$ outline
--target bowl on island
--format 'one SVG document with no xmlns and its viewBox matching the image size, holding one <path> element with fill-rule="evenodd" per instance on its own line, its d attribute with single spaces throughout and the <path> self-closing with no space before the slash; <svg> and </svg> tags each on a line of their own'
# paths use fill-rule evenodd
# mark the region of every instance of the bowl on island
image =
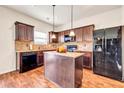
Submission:
<svg viewBox="0 0 124 93">
<path fill-rule="evenodd" d="M 66 53 L 67 51 L 67 49 L 63 47 L 59 47 L 59 49 L 58 47 L 56 51 L 60 53 Z"/>
</svg>

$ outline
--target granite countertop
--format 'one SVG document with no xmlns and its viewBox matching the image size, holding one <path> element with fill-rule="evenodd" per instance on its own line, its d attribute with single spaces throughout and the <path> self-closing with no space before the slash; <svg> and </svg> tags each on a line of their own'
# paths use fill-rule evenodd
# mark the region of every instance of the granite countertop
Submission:
<svg viewBox="0 0 124 93">
<path fill-rule="evenodd" d="M 59 55 L 63 56 L 68 57 L 76 58 L 81 56 L 85 54 L 84 53 L 80 53 L 72 52 L 61 53 L 54 51 L 51 51 L 47 52 L 43 52 L 45 53 L 54 54 L 55 55 Z"/>
<path fill-rule="evenodd" d="M 91 50 L 75 50 L 75 52 L 94 52 Z"/>
<path fill-rule="evenodd" d="M 15 52 L 34 52 L 37 51 L 35 52 L 40 51 L 45 51 L 56 50 L 56 48 L 53 48 L 49 49 L 45 49 L 33 50 L 20 50 Z"/>
</svg>

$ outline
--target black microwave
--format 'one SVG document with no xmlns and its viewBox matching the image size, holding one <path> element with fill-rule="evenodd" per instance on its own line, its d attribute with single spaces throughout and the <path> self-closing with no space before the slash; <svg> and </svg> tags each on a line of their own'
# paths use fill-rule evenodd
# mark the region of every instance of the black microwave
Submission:
<svg viewBox="0 0 124 93">
<path fill-rule="evenodd" d="M 68 35 L 64 35 L 64 42 L 71 42 L 75 41 L 75 37 L 72 37 Z"/>
<path fill-rule="evenodd" d="M 70 42 L 71 41 L 71 37 L 68 35 L 64 35 L 64 42 Z"/>
</svg>

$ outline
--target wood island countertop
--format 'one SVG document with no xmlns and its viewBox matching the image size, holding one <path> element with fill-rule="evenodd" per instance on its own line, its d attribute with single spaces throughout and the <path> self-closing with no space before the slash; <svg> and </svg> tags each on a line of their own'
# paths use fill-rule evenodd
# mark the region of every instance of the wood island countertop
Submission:
<svg viewBox="0 0 124 93">
<path fill-rule="evenodd" d="M 45 52 L 43 53 L 47 53 L 51 54 L 64 56 L 69 57 L 76 58 L 81 56 L 85 54 L 84 53 L 80 53 L 72 52 L 61 53 L 54 51 L 47 51 L 49 52 Z"/>
</svg>

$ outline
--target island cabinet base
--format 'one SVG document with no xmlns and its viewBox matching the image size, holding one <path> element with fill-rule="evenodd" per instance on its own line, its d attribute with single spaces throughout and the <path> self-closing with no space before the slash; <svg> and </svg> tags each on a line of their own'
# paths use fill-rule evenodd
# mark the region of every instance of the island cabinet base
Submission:
<svg viewBox="0 0 124 93">
<path fill-rule="evenodd" d="M 64 56 L 58 55 L 53 53 L 45 52 L 44 55 L 45 72 L 45 77 L 49 80 L 55 83 L 60 87 L 66 88 L 70 88 L 79 87 L 82 83 L 82 72 L 83 74 L 82 67 L 82 60 L 83 56 L 76 57 L 76 58 Z"/>
</svg>

